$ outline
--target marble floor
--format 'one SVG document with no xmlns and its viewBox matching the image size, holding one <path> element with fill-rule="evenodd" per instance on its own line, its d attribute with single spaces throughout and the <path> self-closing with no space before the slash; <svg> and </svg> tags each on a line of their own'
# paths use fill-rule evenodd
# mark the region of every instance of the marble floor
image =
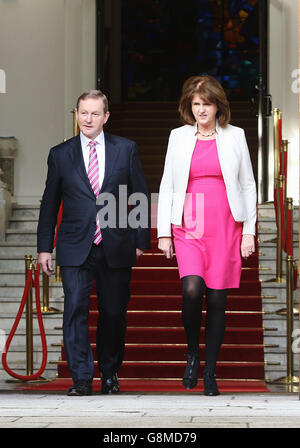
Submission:
<svg viewBox="0 0 300 448">
<path fill-rule="evenodd" d="M 207 397 L 199 393 L 123 393 L 113 396 L 102 396 L 98 390 L 92 396 L 84 397 L 69 397 L 63 392 L 59 393 L 53 392 L 42 393 L 34 391 L 19 391 L 4 382 L 0 386 L 0 428 L 155 428 L 172 428 L 177 430 L 185 428 L 300 428 L 300 403 L 297 388 L 289 391 L 284 386 L 272 386 L 269 393 L 256 394 L 250 393 L 224 393 L 216 397 Z"/>
</svg>

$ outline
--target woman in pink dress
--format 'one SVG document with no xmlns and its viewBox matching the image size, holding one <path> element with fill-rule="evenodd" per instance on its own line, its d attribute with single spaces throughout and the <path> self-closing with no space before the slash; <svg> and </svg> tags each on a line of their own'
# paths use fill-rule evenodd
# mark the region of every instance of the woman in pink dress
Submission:
<svg viewBox="0 0 300 448">
<path fill-rule="evenodd" d="M 199 343 L 202 313 L 202 301 L 204 293 L 206 297 L 205 357 L 204 380 L 204 394 L 209 395 L 219 395 L 216 380 L 216 362 L 225 331 L 225 316 L 227 289 L 239 287 L 241 274 L 241 257 L 249 257 L 255 251 L 256 195 L 256 187 L 244 131 L 240 128 L 230 125 L 230 109 L 224 90 L 215 78 L 207 75 L 191 77 L 184 83 L 179 106 L 179 110 L 184 126 L 173 130 L 170 135 L 164 170 L 159 192 L 158 213 L 158 227 L 159 249 L 163 251 L 167 258 L 172 257 L 174 243 L 180 276 L 183 287 L 182 317 L 188 346 L 188 357 L 182 383 L 186 389 L 193 389 L 197 384 L 200 361 L 199 352 Z"/>
</svg>

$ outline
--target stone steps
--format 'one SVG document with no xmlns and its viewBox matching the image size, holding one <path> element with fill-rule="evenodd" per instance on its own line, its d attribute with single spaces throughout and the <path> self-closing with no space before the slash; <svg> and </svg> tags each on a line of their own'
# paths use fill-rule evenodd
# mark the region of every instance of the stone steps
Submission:
<svg viewBox="0 0 300 448">
<path fill-rule="evenodd" d="M 281 283 L 266 281 L 275 278 L 276 270 L 276 242 L 269 241 L 276 238 L 276 225 L 274 220 L 275 216 L 273 204 L 263 204 L 258 207 L 259 225 L 259 263 L 261 268 L 259 276 L 261 280 L 263 299 L 263 311 L 265 355 L 266 362 L 265 369 L 266 377 L 272 380 L 286 375 L 286 317 L 275 312 L 286 307 L 286 287 L 285 282 Z M 25 265 L 24 258 L 25 254 L 36 256 L 36 229 L 39 212 L 39 206 L 17 205 L 13 210 L 5 242 L 0 242 L 0 297 L 2 312 L 0 316 L 0 328 L 8 335 L 15 318 L 23 294 L 25 278 Z M 48 361 L 46 370 L 42 376 L 49 377 L 56 377 L 57 362 L 61 353 L 60 345 L 62 341 L 62 314 L 44 314 L 43 319 L 48 345 Z M 11 368 L 19 373 L 24 374 L 25 338 L 25 321 L 24 316 L 21 320 L 11 346 L 8 361 Z M 61 283 L 50 278 L 50 306 L 63 311 L 63 291 Z M 34 356 L 36 370 L 40 367 L 41 357 L 41 344 L 38 326 L 35 315 L 34 322 L 34 345 L 36 349 Z M 298 208 L 294 208 L 294 250 L 295 258 L 299 260 L 298 239 L 298 220 L 299 212 Z M 10 378 L 1 366 L 0 371 L 0 378 Z M 294 293 L 294 303 L 297 308 L 298 288 Z M 295 372 L 299 361 L 298 355 L 294 355 Z M 298 328 L 298 314 L 294 319 L 294 328 Z M 285 253 L 283 253 L 283 273 L 285 273 Z M 39 282 L 42 286 L 42 274 Z"/>
<path fill-rule="evenodd" d="M 38 205 L 33 205 L 19 204 L 15 204 L 12 211 L 12 215 L 11 218 L 21 217 L 33 217 L 37 219 L 38 221 L 40 206 Z"/>
<path fill-rule="evenodd" d="M 21 300 L 23 294 L 25 281 L 25 275 L 24 277 L 24 281 L 17 284 L 16 283 L 12 286 L 7 284 L 5 286 L 0 284 L 0 300 L 2 303 L 2 298 L 17 298 Z M 63 291 L 61 283 L 56 283 L 58 284 L 53 283 L 50 287 L 50 301 L 56 298 L 59 298 L 63 296 Z M 41 299 L 42 301 L 42 296 Z"/>
<path fill-rule="evenodd" d="M 286 271 L 286 255 L 283 251 L 282 258 L 283 282 L 281 283 L 262 281 L 262 292 L 264 296 L 262 300 L 264 313 L 263 315 L 265 354 L 265 359 L 267 362 L 265 366 L 265 376 L 267 381 L 273 381 L 287 375 L 286 366 L 286 356 L 287 350 L 286 343 L 287 335 L 286 333 L 287 321 L 286 315 L 277 314 L 278 311 L 286 308 L 286 299 L 287 295 L 285 279 L 284 275 Z M 258 205 L 258 223 L 259 227 L 258 231 L 259 243 L 259 263 L 261 267 L 267 267 L 271 269 L 273 279 L 275 278 L 276 272 L 276 242 L 269 241 L 275 239 L 277 235 L 275 219 L 275 212 L 273 203 Z M 298 242 L 299 236 L 299 208 L 295 206 L 293 211 L 294 253 L 294 257 L 299 262 L 299 246 Z M 299 354 L 294 354 L 294 372 L 298 376 Z M 298 304 L 299 288 L 294 291 L 293 300 L 295 308 L 298 309 Z M 299 328 L 299 315 L 297 314 L 293 318 L 294 329 Z M 259 277 L 262 279 L 261 272 Z M 273 330 L 268 329 L 273 328 Z"/>
<path fill-rule="evenodd" d="M 20 306 L 20 301 L 21 301 L 19 297 L 0 297 L 2 309 L 5 309 L 6 314 L 7 313 L 13 313 L 15 316 Z M 49 300 L 50 302 L 50 306 L 59 310 L 63 310 L 64 302 L 64 296 L 53 298 L 52 294 Z M 35 308 L 35 297 L 33 303 L 34 303 L 33 307 Z M 41 297 L 41 302 L 42 300 L 42 295 Z M 51 288 L 50 291 L 51 293 Z"/>
<path fill-rule="evenodd" d="M 24 284 L 25 280 L 24 267 L 21 266 L 25 264 L 23 260 L 15 260 L 15 263 L 20 266 L 15 268 L 13 261 L 7 264 L 0 268 L 0 287 L 8 287 L 13 284 L 14 285 L 20 285 Z M 275 268 L 265 267 L 260 270 L 259 276 L 260 280 L 265 281 L 274 278 L 276 272 Z M 285 273 L 286 268 L 284 263 L 283 266 L 283 273 Z M 42 274 L 40 274 L 40 284 L 42 284 Z M 1 266 L 1 259 L 0 261 L 0 266 Z"/>
</svg>

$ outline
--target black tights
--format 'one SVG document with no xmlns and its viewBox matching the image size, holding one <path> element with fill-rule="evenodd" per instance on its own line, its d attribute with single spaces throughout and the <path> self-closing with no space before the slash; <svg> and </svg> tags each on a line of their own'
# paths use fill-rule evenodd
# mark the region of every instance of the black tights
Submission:
<svg viewBox="0 0 300 448">
<path fill-rule="evenodd" d="M 183 291 L 182 314 L 183 324 L 185 329 L 189 354 L 199 354 L 199 344 L 202 314 L 202 305 L 203 295 L 206 290 L 206 325 L 205 329 L 206 357 L 206 368 L 211 371 L 215 372 L 217 358 L 223 339 L 225 331 L 225 316 L 227 289 L 219 290 L 207 288 L 202 277 L 194 275 L 183 277 Z"/>
</svg>

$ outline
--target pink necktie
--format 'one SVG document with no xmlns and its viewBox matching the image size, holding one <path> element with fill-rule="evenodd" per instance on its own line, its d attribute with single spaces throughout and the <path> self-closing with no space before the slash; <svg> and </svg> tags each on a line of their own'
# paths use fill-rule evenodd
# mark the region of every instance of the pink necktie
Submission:
<svg viewBox="0 0 300 448">
<path fill-rule="evenodd" d="M 98 161 L 96 149 L 96 142 L 92 141 L 89 143 L 90 149 L 89 156 L 88 177 L 95 195 L 97 199 L 100 192 L 99 181 L 99 176 Z M 98 245 L 102 239 L 102 237 L 99 220 L 98 216 L 97 214 L 96 221 L 96 231 L 94 237 L 94 244 Z"/>
</svg>

